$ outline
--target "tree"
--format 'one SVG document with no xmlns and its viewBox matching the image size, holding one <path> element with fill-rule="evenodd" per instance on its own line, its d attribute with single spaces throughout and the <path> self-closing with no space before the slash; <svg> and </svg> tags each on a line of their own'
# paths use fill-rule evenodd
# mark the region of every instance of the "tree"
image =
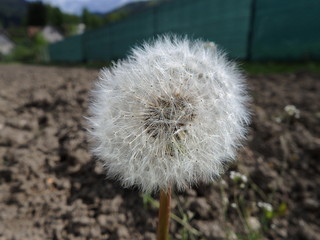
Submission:
<svg viewBox="0 0 320 240">
<path fill-rule="evenodd" d="M 49 5 L 46 5 L 47 17 L 47 23 L 57 27 L 62 28 L 63 22 L 63 14 L 59 8 L 57 7 L 53 7 Z"/>
<path fill-rule="evenodd" d="M 89 9 L 84 8 L 82 14 L 82 21 L 86 26 L 87 29 L 91 29 L 102 26 L 103 24 L 103 19 L 100 17 L 96 15 L 92 14 L 87 10 Z"/>
<path fill-rule="evenodd" d="M 45 5 L 41 2 L 31 2 L 33 3 L 28 3 L 27 16 L 27 25 L 30 26 L 42 26 L 46 25 L 47 16 L 46 13 L 46 9 Z"/>
<path fill-rule="evenodd" d="M 106 15 L 104 19 L 105 24 L 117 21 L 122 19 L 128 16 L 129 14 L 129 12 L 128 11 L 124 9 L 120 9 L 120 10 L 114 12 Z"/>
</svg>

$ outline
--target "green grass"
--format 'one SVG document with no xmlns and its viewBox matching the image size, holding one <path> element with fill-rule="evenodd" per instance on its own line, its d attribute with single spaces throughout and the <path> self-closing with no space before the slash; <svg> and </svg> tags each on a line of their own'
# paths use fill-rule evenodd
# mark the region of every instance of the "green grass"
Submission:
<svg viewBox="0 0 320 240">
<path fill-rule="evenodd" d="M 100 69 L 104 67 L 108 67 L 112 65 L 112 62 L 110 61 L 107 61 L 103 62 L 86 62 L 88 63 L 80 62 L 33 62 L 25 63 L 28 64 L 32 64 L 46 66 L 66 67 L 68 68 L 68 67 L 72 68 L 73 67 L 82 67 L 92 69 Z"/>
<path fill-rule="evenodd" d="M 287 73 L 291 73 L 304 71 L 314 73 L 320 73 L 320 62 L 311 61 L 307 62 L 251 62 L 239 61 L 240 68 L 244 70 L 248 74 L 264 74 Z M 88 68 L 99 69 L 103 67 L 108 67 L 113 64 L 109 61 L 99 62 L 77 63 L 49 63 L 45 65 L 50 65 L 68 67 L 86 67 Z"/>
<path fill-rule="evenodd" d="M 301 62 L 244 62 L 246 61 L 242 62 L 240 60 L 239 64 L 241 69 L 243 69 L 246 73 L 251 74 L 265 74 L 284 73 L 288 73 L 299 72 L 304 71 L 314 73 L 320 73 L 320 62 L 313 61 Z"/>
<path fill-rule="evenodd" d="M 293 73 L 305 71 L 306 72 L 320 74 L 320 61 L 306 61 L 288 62 L 278 61 L 262 62 L 258 62 L 238 61 L 239 66 L 245 73 L 250 74 L 266 74 L 289 73 Z M 74 67 L 84 67 L 94 69 L 99 69 L 103 67 L 108 67 L 112 65 L 112 61 L 99 61 L 101 62 L 94 61 L 85 63 L 59 62 L 54 63 L 50 62 L 43 63 L 39 62 L 29 62 L 26 64 L 33 64 L 49 66 Z M 17 61 L 13 61 L 9 62 L 0 61 L 0 63 L 17 63 Z M 24 63 L 20 62 L 22 64 Z"/>
</svg>

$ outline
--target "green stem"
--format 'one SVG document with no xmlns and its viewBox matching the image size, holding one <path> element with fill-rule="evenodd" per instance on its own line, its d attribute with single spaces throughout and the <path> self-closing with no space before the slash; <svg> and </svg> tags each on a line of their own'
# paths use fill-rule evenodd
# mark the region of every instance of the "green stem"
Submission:
<svg viewBox="0 0 320 240">
<path fill-rule="evenodd" d="M 168 240 L 169 238 L 169 229 L 170 213 L 171 193 L 171 188 L 170 188 L 165 191 L 164 190 L 160 190 L 160 201 L 159 216 L 159 220 L 157 234 L 157 240 Z"/>
</svg>

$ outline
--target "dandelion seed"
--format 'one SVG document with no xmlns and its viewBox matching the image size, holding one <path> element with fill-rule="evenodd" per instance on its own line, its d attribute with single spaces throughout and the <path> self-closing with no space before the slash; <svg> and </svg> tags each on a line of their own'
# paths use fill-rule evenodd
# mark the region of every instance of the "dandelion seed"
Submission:
<svg viewBox="0 0 320 240">
<path fill-rule="evenodd" d="M 213 42 L 204 42 L 203 44 L 204 48 L 210 49 L 212 51 L 216 51 L 217 49 L 217 45 Z"/>
<path fill-rule="evenodd" d="M 228 185 L 226 181 L 222 179 L 220 182 L 221 185 L 225 187 L 229 186 Z"/>
<path fill-rule="evenodd" d="M 247 221 L 249 225 L 253 231 L 258 231 L 261 227 L 261 225 L 259 221 L 256 217 L 255 217 L 252 216 L 248 217 Z"/>
<path fill-rule="evenodd" d="M 237 208 L 237 204 L 235 203 L 231 203 L 231 205 L 230 206 L 235 209 Z"/>
<path fill-rule="evenodd" d="M 222 200 L 223 204 L 225 205 L 229 204 L 229 199 L 227 197 L 223 197 Z"/>
<path fill-rule="evenodd" d="M 270 203 L 262 202 L 258 202 L 257 205 L 259 207 L 265 210 L 265 211 L 272 212 L 273 210 L 273 208 L 271 204 Z"/>
<path fill-rule="evenodd" d="M 247 183 L 248 179 L 247 180 L 247 176 L 243 175 L 242 174 L 241 179 L 243 183 Z"/>
<path fill-rule="evenodd" d="M 246 183 L 248 181 L 247 176 L 244 175 L 238 172 L 232 171 L 230 171 L 230 178 L 234 181 L 239 181 L 239 180 L 243 182 L 241 183 Z"/>
<path fill-rule="evenodd" d="M 280 117 L 275 117 L 274 120 L 275 122 L 280 123 L 282 122 L 282 118 Z"/>
<path fill-rule="evenodd" d="M 293 105 L 286 105 L 284 109 L 285 111 L 288 115 L 297 119 L 300 118 L 300 110 L 298 109 Z"/>
</svg>

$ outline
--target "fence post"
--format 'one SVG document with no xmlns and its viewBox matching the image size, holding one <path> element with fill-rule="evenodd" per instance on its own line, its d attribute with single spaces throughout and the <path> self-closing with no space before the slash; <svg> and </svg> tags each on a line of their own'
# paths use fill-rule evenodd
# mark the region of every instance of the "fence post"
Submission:
<svg viewBox="0 0 320 240">
<path fill-rule="evenodd" d="M 247 54 L 246 59 L 250 61 L 251 59 L 252 61 L 252 49 L 255 27 L 255 23 L 256 5 L 256 1 L 258 0 L 251 0 L 250 9 L 249 27 L 246 50 Z"/>
<path fill-rule="evenodd" d="M 153 26 L 153 35 L 156 35 L 158 30 L 157 25 L 157 6 L 153 6 L 152 8 Z"/>
</svg>

